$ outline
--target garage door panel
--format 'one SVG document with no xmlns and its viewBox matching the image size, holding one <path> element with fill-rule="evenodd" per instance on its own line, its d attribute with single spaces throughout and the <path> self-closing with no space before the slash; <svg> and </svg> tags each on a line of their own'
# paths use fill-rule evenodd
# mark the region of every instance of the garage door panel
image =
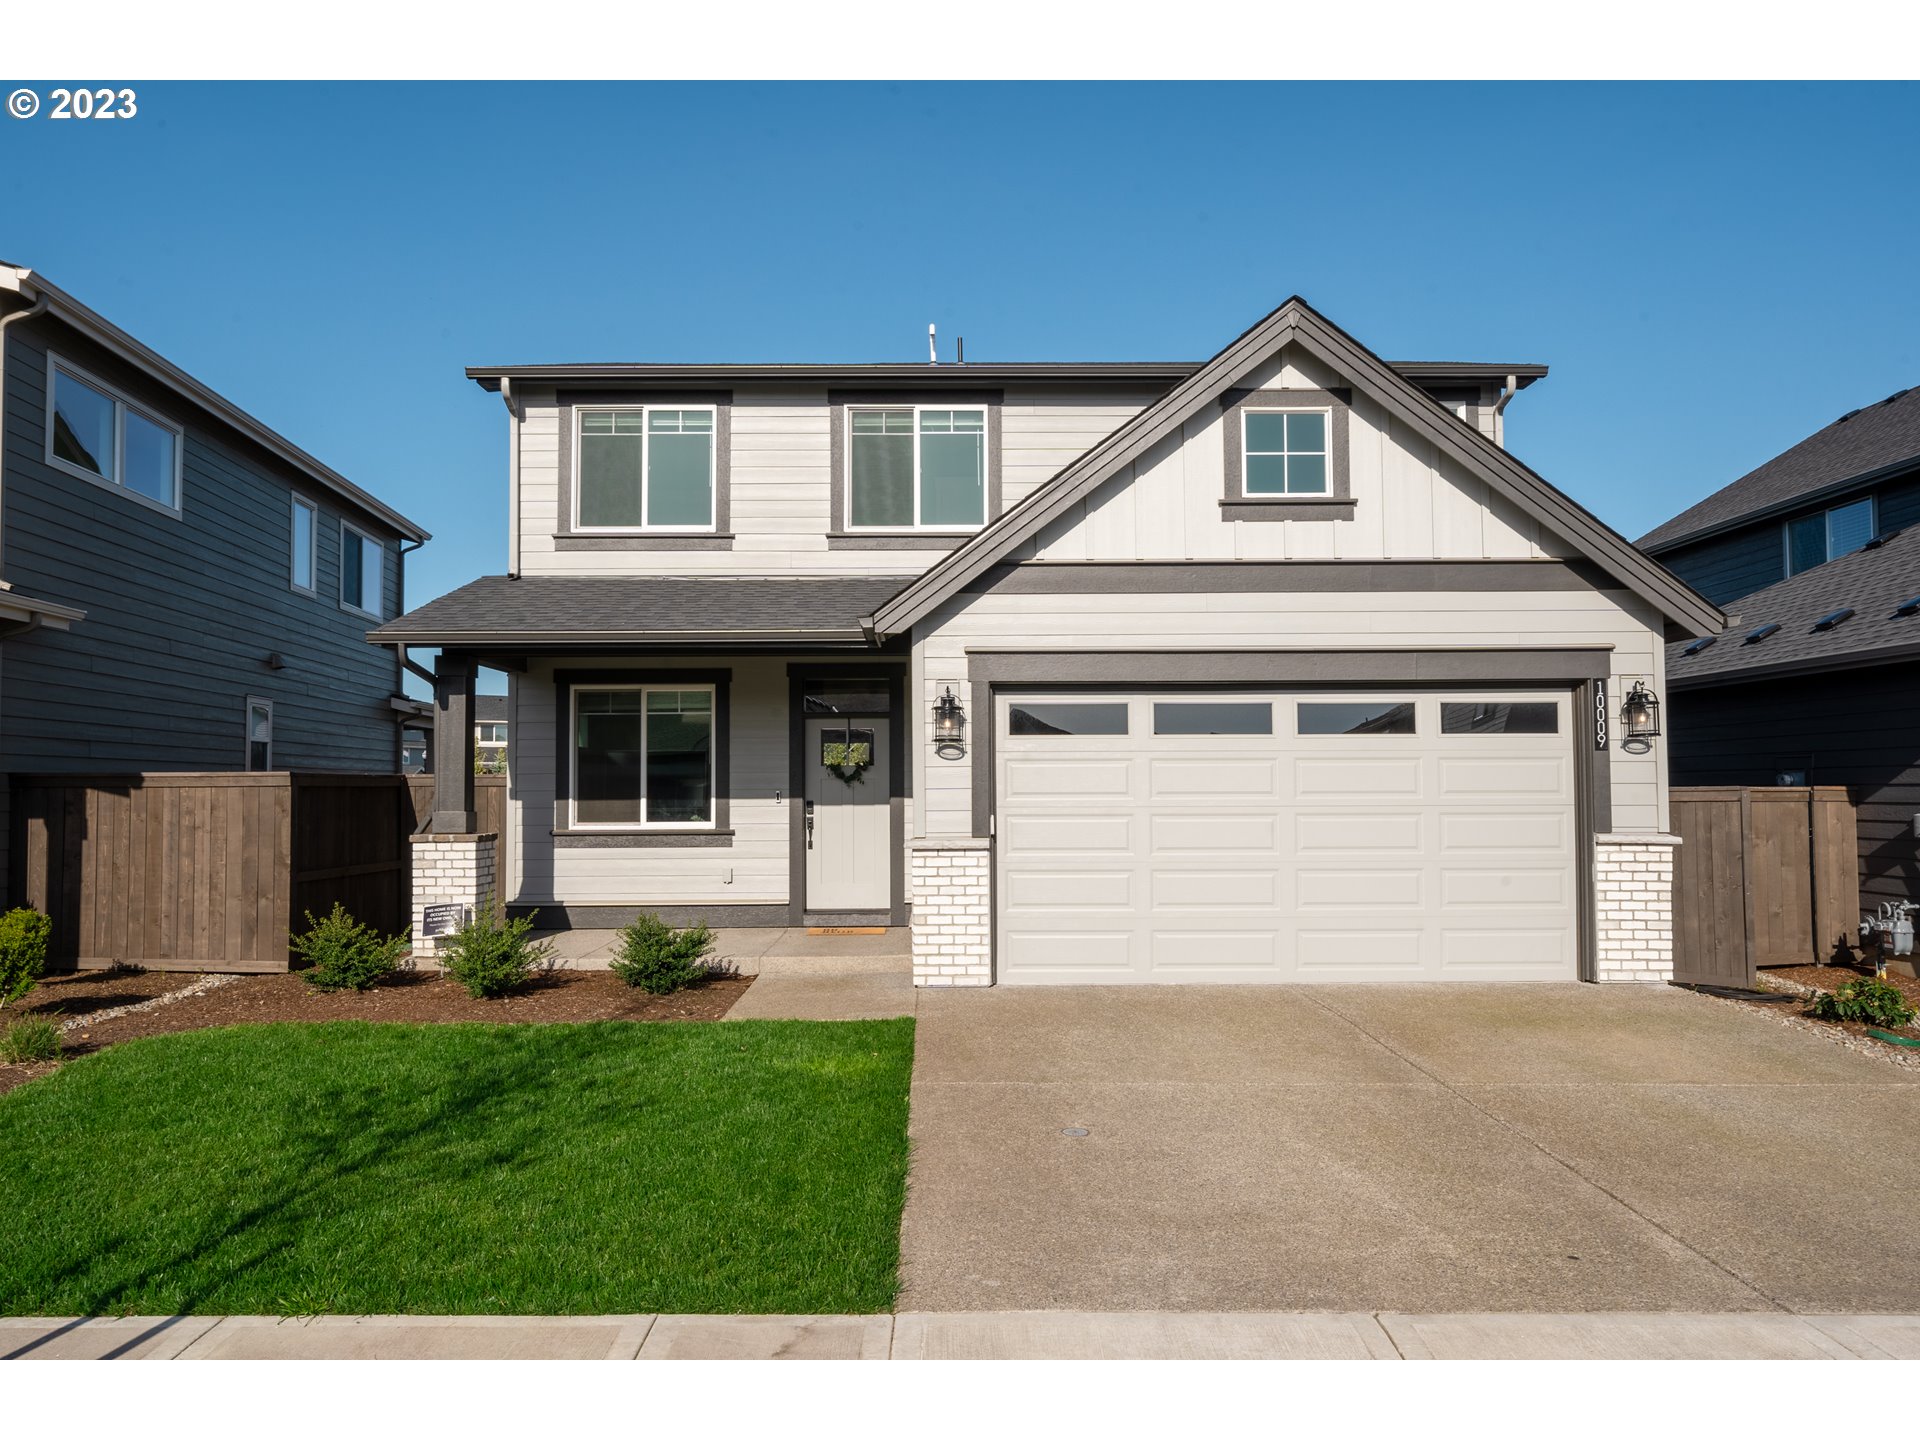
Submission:
<svg viewBox="0 0 1920 1440">
<path fill-rule="evenodd" d="M 1303 913 L 1342 912 L 1360 916 L 1375 908 L 1420 909 L 1427 903 L 1428 891 L 1425 868 L 1387 868 L 1363 870 L 1328 870 L 1303 866 L 1296 871 L 1297 909 Z"/>
<path fill-rule="evenodd" d="M 1156 910 L 1166 910 L 1274 907 L 1279 890 L 1279 875 L 1271 870 L 1168 870 L 1157 868 L 1151 872 L 1149 901 Z"/>
<path fill-rule="evenodd" d="M 1133 851 L 1135 824 L 1132 816 L 1034 814 L 1008 817 L 1005 842 L 1012 855 L 1102 852 L 1125 854 Z"/>
<path fill-rule="evenodd" d="M 1239 760 L 1155 759 L 1150 763 L 1148 793 L 1151 799 L 1177 800 L 1197 796 L 1232 796 L 1250 799 L 1275 796 L 1278 792 L 1278 766 L 1274 760 Z"/>
<path fill-rule="evenodd" d="M 1073 799 L 1105 797 L 1123 802 L 1131 798 L 1133 766 L 1125 759 L 1109 760 L 1016 759 L 1010 757 L 1004 768 L 1006 798 L 1015 802 L 1058 798 Z"/>
<path fill-rule="evenodd" d="M 1571 948 L 1571 933 L 1564 928 L 1545 927 L 1536 929 L 1450 929 L 1440 936 L 1440 967 L 1445 974 L 1478 978 L 1525 977 L 1543 979 L 1565 978 L 1565 960 Z"/>
<path fill-rule="evenodd" d="M 1359 813 L 1348 811 L 1300 811 L 1296 812 L 1296 853 L 1301 856 L 1359 854 L 1418 854 L 1424 852 L 1422 816 L 1417 813 L 1395 812 Z"/>
<path fill-rule="evenodd" d="M 1508 757 L 1503 759 L 1491 758 L 1460 759 L 1440 757 L 1438 798 L 1449 800 L 1499 800 L 1513 798 L 1536 798 L 1554 800 L 1568 792 L 1568 762 L 1557 757 Z"/>
<path fill-rule="evenodd" d="M 1442 813 L 1439 819 L 1441 853 L 1448 855 L 1470 852 L 1503 852 L 1537 857 L 1541 854 L 1570 855 L 1572 835 L 1571 814 L 1561 810 Z"/>
<path fill-rule="evenodd" d="M 1398 797 L 1417 798 L 1423 794 L 1422 762 L 1419 756 L 1403 756 L 1394 758 L 1301 758 L 1293 765 L 1294 793 L 1303 800 L 1336 796 Z M 1357 742 L 1364 744 L 1385 744 L 1391 741 L 1368 739 Z"/>
<path fill-rule="evenodd" d="M 1551 868 L 1441 869 L 1439 902 L 1448 910 L 1460 911 L 1480 909 L 1533 909 L 1566 910 L 1575 898 L 1570 892 L 1570 878 L 1564 865 Z"/>
<path fill-rule="evenodd" d="M 1301 929 L 1296 936 L 1297 973 L 1299 978 L 1330 981 L 1368 979 L 1419 979 L 1426 968 L 1423 956 L 1424 929 L 1393 929 L 1376 927 L 1368 929 Z"/>
<path fill-rule="evenodd" d="M 1122 912 L 1130 911 L 1135 903 L 1133 870 L 1075 870 L 1028 868 L 1010 874 L 1005 883 L 1005 905 L 1013 912 L 1074 910 L 1084 911 L 1090 908 L 1106 908 Z"/>
<path fill-rule="evenodd" d="M 1008 965 L 1017 970 L 1046 970 L 1097 975 L 1129 975 L 1132 971 L 1133 932 L 1129 929 L 1109 931 L 1028 931 L 1011 928 L 1002 938 L 1002 950 Z"/>
<path fill-rule="evenodd" d="M 1278 814 L 1201 813 L 1197 814 L 1171 814 L 1160 812 L 1145 817 L 1154 855 L 1161 856 L 1177 854 L 1243 854 L 1277 852 L 1280 826 Z"/>
<path fill-rule="evenodd" d="M 1276 930 L 1189 930 L 1170 929 L 1151 931 L 1149 953 L 1152 970 L 1166 972 L 1269 972 L 1279 970 L 1280 933 Z"/>
</svg>

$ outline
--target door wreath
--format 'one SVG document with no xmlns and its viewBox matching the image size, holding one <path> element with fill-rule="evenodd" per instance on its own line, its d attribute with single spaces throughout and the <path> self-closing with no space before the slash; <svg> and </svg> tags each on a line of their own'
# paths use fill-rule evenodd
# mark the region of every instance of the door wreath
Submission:
<svg viewBox="0 0 1920 1440">
<path fill-rule="evenodd" d="M 866 770 L 871 766 L 873 758 L 873 730 L 847 727 L 839 737 L 824 733 L 822 739 L 821 764 L 843 782 L 850 785 L 863 782 Z"/>
</svg>

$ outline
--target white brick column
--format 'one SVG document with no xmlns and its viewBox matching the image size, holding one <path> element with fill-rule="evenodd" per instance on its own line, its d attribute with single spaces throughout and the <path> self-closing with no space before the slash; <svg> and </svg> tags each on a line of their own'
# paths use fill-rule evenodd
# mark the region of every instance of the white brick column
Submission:
<svg viewBox="0 0 1920 1440">
<path fill-rule="evenodd" d="M 492 897 L 498 839 L 497 834 L 424 834 L 412 835 L 412 953 L 417 961 L 433 961 L 444 938 L 424 939 L 424 914 L 428 906 L 453 904 L 476 915 Z"/>
<path fill-rule="evenodd" d="M 1602 983 L 1667 983 L 1673 977 L 1673 851 L 1681 839 L 1669 834 L 1605 834 L 1595 836 L 1596 980 Z"/>
<path fill-rule="evenodd" d="M 915 986 L 943 987 L 992 985 L 989 840 L 965 836 L 911 840 L 913 977 Z"/>
</svg>

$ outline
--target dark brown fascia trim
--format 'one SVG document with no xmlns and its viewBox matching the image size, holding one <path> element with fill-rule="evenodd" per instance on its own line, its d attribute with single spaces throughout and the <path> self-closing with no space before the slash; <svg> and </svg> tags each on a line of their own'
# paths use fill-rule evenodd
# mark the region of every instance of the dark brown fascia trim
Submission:
<svg viewBox="0 0 1920 1440">
<path fill-rule="evenodd" d="M 993 686 L 1097 686 L 1135 689 L 1158 685 L 1185 686 L 1402 685 L 1558 683 L 1573 684 L 1610 674 L 1613 646 L 1553 648 L 1280 650 L 1088 650 L 1066 651 L 968 650 L 968 680 Z"/>
<path fill-rule="evenodd" d="M 1782 522 L 1801 509 L 1823 509 L 1857 491 L 1871 488 L 1920 469 L 1920 455 L 1914 455 L 1796 496 L 1672 538 L 1639 547 L 1648 555 L 1658 556 L 1750 527 L 1770 522 Z"/>
<path fill-rule="evenodd" d="M 632 392 L 562 391 L 555 396 L 558 422 L 558 493 L 554 537 L 556 550 L 731 550 L 731 429 L 733 394 L 730 390 L 662 390 L 639 397 L 643 404 L 709 406 L 715 409 L 714 448 L 714 531 L 691 534 L 670 534 L 578 532 L 574 529 L 575 487 L 573 444 L 577 409 L 600 405 L 634 405 L 636 397 Z"/>
<path fill-rule="evenodd" d="M 1901 644 L 1854 652 L 1784 661 L 1775 664 L 1689 676 L 1678 676 L 1673 671 L 1674 660 L 1668 661 L 1667 682 L 1670 690 L 1679 691 L 1802 675 L 1827 673 L 1903 663 L 1920 658 L 1920 642 L 1906 642 Z"/>
<path fill-rule="evenodd" d="M 887 634 L 911 626 L 991 564 L 1034 535 L 1201 410 L 1208 401 L 1288 343 L 1298 343 L 1369 394 L 1387 410 L 1558 535 L 1562 535 L 1672 619 L 1693 626 L 1696 634 L 1719 633 L 1725 626 L 1722 612 L 1615 532 L 1308 307 L 1296 296 L 1230 344 L 1206 367 L 1095 446 L 970 542 L 876 611 L 874 629 Z"/>
<path fill-rule="evenodd" d="M 1229 389 L 1219 399 L 1225 429 L 1223 439 L 1225 495 L 1220 504 L 1224 521 L 1351 520 L 1357 508 L 1351 494 L 1350 443 L 1351 389 L 1302 388 Z M 1319 495 L 1251 495 L 1244 489 L 1244 411 L 1287 408 L 1329 409 L 1329 492 Z"/>
<path fill-rule="evenodd" d="M 879 406 L 892 404 L 951 405 L 955 407 L 984 407 L 987 411 L 986 523 L 990 526 L 1002 511 L 1003 392 L 997 389 L 910 392 L 829 390 L 827 396 L 829 423 L 830 499 L 828 549 L 953 549 L 977 532 L 924 532 L 888 535 L 847 529 L 849 484 L 845 412 L 848 404 Z"/>
<path fill-rule="evenodd" d="M 731 846 L 732 737 L 731 668 L 668 668 L 640 666 L 631 668 L 559 669 L 553 673 L 556 732 L 561 737 L 573 736 L 572 688 L 576 686 L 686 683 L 708 685 L 714 688 L 714 826 L 708 831 L 573 831 L 557 828 L 551 831 L 557 848 L 570 848 L 566 842 L 583 834 L 611 837 L 605 844 L 623 840 L 642 846 L 701 845 L 703 840 L 691 837 L 723 837 L 703 843 Z M 570 815 L 571 785 L 570 739 L 563 739 L 554 753 L 553 803 L 556 816 Z"/>
<path fill-rule="evenodd" d="M 1028 562 L 997 566 L 966 584 L 963 593 L 1056 594 L 1202 593 L 1522 592 L 1598 590 L 1625 593 L 1599 568 L 1586 561 L 1532 560 L 1405 561 L 1254 561 Z"/>
</svg>

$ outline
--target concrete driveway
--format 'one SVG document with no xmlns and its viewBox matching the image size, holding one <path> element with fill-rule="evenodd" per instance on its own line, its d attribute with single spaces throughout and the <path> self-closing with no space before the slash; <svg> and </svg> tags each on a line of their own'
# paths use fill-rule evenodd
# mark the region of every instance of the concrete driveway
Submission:
<svg viewBox="0 0 1920 1440">
<path fill-rule="evenodd" d="M 904 1227 L 904 1310 L 1910 1311 L 1920 1304 L 1920 1248 L 1912 1243 L 1911 1206 L 1920 1189 L 1920 1075 L 1720 1003 L 1665 987 L 1431 986 L 1096 988 L 922 992 L 912 1099 L 913 1162 Z"/>
</svg>

